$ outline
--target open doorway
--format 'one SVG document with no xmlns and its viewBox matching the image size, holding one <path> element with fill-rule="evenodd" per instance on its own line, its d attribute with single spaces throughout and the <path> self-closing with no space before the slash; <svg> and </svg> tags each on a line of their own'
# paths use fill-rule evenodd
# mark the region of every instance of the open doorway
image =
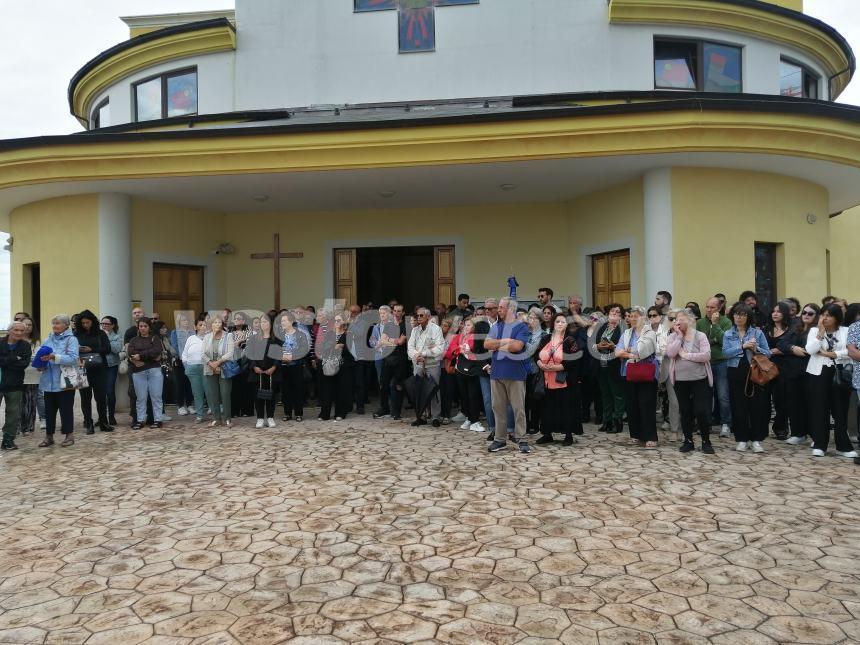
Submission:
<svg viewBox="0 0 860 645">
<path fill-rule="evenodd" d="M 40 263 L 32 263 L 23 265 L 23 309 L 28 312 L 39 327 L 39 333 L 44 334 L 41 318 L 40 269 Z"/>
<path fill-rule="evenodd" d="M 434 246 L 378 247 L 356 249 L 356 257 L 357 299 L 359 303 L 372 302 L 377 305 L 386 303 L 393 299 L 404 304 L 407 312 L 417 305 L 434 307 Z"/>
</svg>

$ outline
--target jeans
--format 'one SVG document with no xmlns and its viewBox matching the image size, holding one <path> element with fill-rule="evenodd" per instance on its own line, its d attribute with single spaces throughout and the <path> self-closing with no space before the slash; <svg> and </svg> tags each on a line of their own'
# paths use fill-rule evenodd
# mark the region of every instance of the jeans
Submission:
<svg viewBox="0 0 860 645">
<path fill-rule="evenodd" d="M 138 423 L 145 419 L 147 411 L 146 406 L 148 396 L 151 401 L 154 421 L 159 423 L 162 419 L 163 411 L 162 397 L 164 378 L 161 367 L 155 367 L 136 372 L 132 376 L 136 397 L 136 409 Z"/>
<path fill-rule="evenodd" d="M 196 416 L 201 419 L 204 415 L 204 409 L 205 393 L 203 372 L 203 368 L 202 364 L 186 364 L 184 367 L 184 373 L 190 384 L 196 411 Z"/>
<path fill-rule="evenodd" d="M 231 419 L 231 402 L 232 380 L 222 378 L 219 374 L 207 375 L 203 377 L 207 400 L 211 409 L 213 420 L 221 421 Z"/>
<path fill-rule="evenodd" d="M 0 403 L 5 399 L 5 419 L 3 427 L 3 439 L 9 441 L 13 441 L 17 435 L 18 429 L 20 422 L 22 396 L 23 394 L 20 389 L 13 391 L 0 392 Z"/>
<path fill-rule="evenodd" d="M 732 416 L 729 389 L 728 368 L 727 361 L 723 360 L 721 361 L 716 361 L 711 364 L 714 380 L 714 388 L 718 402 L 720 420 L 721 424 L 732 425 Z"/>
<path fill-rule="evenodd" d="M 110 419 L 113 419 L 115 415 L 116 401 L 116 384 L 118 377 L 118 373 L 119 365 L 106 368 L 105 377 L 105 394 L 108 413 Z"/>
</svg>

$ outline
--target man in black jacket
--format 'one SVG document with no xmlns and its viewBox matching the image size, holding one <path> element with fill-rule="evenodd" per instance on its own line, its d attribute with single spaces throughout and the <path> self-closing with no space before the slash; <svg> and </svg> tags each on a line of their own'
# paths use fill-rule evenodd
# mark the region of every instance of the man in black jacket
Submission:
<svg viewBox="0 0 860 645">
<path fill-rule="evenodd" d="M 16 322 L 11 325 L 8 335 L 0 343 L 0 403 L 4 398 L 6 403 L 1 450 L 14 450 L 18 448 L 14 443 L 20 422 L 21 407 L 23 384 L 25 371 L 30 362 L 32 350 L 29 343 L 22 340 L 25 329 L 23 322 Z"/>
</svg>

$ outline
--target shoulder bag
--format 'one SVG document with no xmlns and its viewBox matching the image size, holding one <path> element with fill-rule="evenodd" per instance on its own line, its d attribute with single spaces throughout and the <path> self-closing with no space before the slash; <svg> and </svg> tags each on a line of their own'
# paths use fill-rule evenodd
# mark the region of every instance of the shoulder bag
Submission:
<svg viewBox="0 0 860 645">
<path fill-rule="evenodd" d="M 234 360 L 227 360 L 221 366 L 221 374 L 224 379 L 233 379 L 241 373 L 241 367 L 238 361 Z M 222 357 L 226 349 L 227 333 L 224 333 L 221 340 L 219 353 Z"/>
<path fill-rule="evenodd" d="M 836 363 L 833 378 L 833 384 L 840 389 L 853 390 L 853 385 L 854 367 L 853 363 L 843 364 Z"/>
<path fill-rule="evenodd" d="M 263 374 L 259 374 L 259 386 L 257 390 L 256 397 L 261 400 L 272 400 L 274 397 L 274 392 L 272 388 L 271 377 L 269 377 L 269 388 L 263 388 Z"/>
<path fill-rule="evenodd" d="M 763 355 L 759 354 L 753 354 L 749 371 L 748 380 L 757 385 L 761 386 L 765 385 L 779 376 L 779 369 L 770 359 Z"/>
<path fill-rule="evenodd" d="M 85 389 L 90 387 L 85 368 L 79 363 L 72 365 L 60 365 L 60 383 L 63 390 L 72 390 Z M 69 342 L 67 339 L 65 353 L 68 354 Z"/>
</svg>

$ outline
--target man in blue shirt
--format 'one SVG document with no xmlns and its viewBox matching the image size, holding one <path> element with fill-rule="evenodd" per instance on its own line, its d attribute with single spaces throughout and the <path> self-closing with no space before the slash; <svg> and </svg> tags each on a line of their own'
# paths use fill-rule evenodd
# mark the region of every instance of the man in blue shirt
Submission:
<svg viewBox="0 0 860 645">
<path fill-rule="evenodd" d="M 491 453 L 505 449 L 508 430 L 506 421 L 508 404 L 512 407 L 514 414 L 514 439 L 518 443 L 520 452 L 529 453 L 530 447 L 526 440 L 525 392 L 528 373 L 528 356 L 523 352 L 530 337 L 529 327 L 516 319 L 517 302 L 509 298 L 501 298 L 498 304 L 498 321 L 492 325 L 488 336 L 484 343 L 484 348 L 492 353 L 490 374 L 492 406 L 496 422 L 495 439 L 488 448 Z"/>
</svg>

